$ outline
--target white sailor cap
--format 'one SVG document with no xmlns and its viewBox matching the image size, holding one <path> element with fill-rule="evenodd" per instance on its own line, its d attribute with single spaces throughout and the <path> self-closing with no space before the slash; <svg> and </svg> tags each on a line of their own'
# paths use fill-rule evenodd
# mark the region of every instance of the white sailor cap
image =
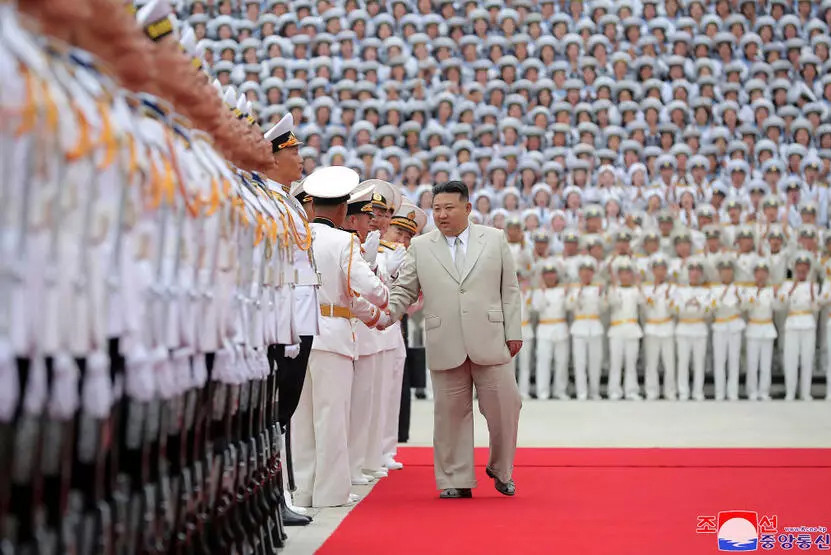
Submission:
<svg viewBox="0 0 831 555">
<path fill-rule="evenodd" d="M 237 108 L 238 97 L 235 89 L 233 85 L 229 85 L 226 89 L 223 98 L 224 103 L 233 111 L 235 111 L 235 115 L 239 116 L 239 113 L 236 112 Z"/>
<path fill-rule="evenodd" d="M 358 173 L 350 168 L 339 166 L 331 166 L 317 169 L 310 174 L 305 180 L 303 184 L 306 194 L 317 199 L 328 199 L 333 200 L 338 199 L 343 203 L 347 202 L 349 196 L 354 189 L 358 186 L 360 179 Z"/>
<path fill-rule="evenodd" d="M 275 153 L 281 150 L 302 145 L 303 143 L 295 135 L 293 131 L 294 125 L 294 121 L 291 113 L 286 113 L 281 120 L 265 133 L 264 138 L 272 144 L 272 152 Z"/>
<path fill-rule="evenodd" d="M 595 259 L 590 256 L 585 255 L 581 257 L 579 264 L 579 269 L 587 268 L 593 271 L 596 269 L 596 263 Z"/>
<path fill-rule="evenodd" d="M 634 267 L 630 258 L 628 257 L 618 257 L 613 264 L 613 268 L 615 272 L 628 271 L 633 271 Z"/>
</svg>

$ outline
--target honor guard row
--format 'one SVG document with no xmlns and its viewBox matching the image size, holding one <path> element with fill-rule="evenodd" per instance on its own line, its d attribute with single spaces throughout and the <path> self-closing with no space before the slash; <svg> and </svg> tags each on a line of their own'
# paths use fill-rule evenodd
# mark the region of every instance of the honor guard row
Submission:
<svg viewBox="0 0 831 555">
<path fill-rule="evenodd" d="M 58 0 L 35 0 L 19 5 L 0 1 L 0 74 L 5 84 L 0 99 L 3 180 L 0 189 L 0 425 L 0 471 L 9 477 L 0 487 L 0 529 L 4 545 L 15 552 L 127 554 L 153 552 L 200 553 L 274 553 L 286 540 L 283 524 L 307 524 L 310 519 L 289 510 L 284 434 L 304 391 L 314 392 L 314 379 L 304 387 L 307 356 L 341 349 L 350 362 L 356 353 L 350 344 L 352 321 L 342 316 L 357 298 L 382 304 L 387 289 L 360 258 L 360 245 L 347 233 L 339 244 L 354 248 L 354 261 L 325 255 L 319 264 L 312 245 L 327 241 L 328 226 L 311 222 L 298 185 L 302 170 L 290 114 L 265 137 L 251 116 L 250 105 L 232 89 L 213 88 L 195 50 L 192 31 L 177 35 L 167 0 L 151 0 L 133 15 L 115 0 L 82 0 L 70 7 Z M 321 279 L 344 261 L 346 281 L 320 290 Z M 325 200 L 329 181 L 310 189 Z M 328 329 L 342 320 L 349 333 Z"/>
</svg>

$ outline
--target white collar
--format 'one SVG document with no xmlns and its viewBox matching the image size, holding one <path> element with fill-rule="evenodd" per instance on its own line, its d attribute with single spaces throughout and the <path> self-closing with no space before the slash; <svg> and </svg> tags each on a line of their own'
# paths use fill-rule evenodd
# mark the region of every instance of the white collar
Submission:
<svg viewBox="0 0 831 555">
<path fill-rule="evenodd" d="M 468 225 L 463 231 L 456 236 L 445 236 L 446 241 L 451 248 L 455 246 L 455 242 L 457 237 L 462 241 L 463 246 L 467 247 L 470 231 L 470 225 Z"/>
</svg>

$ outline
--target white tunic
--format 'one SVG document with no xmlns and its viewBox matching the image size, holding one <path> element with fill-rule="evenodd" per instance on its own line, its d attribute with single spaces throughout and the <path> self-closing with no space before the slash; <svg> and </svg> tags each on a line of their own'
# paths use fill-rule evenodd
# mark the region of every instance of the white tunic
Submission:
<svg viewBox="0 0 831 555">
<path fill-rule="evenodd" d="M 726 285 L 722 284 L 718 284 L 711 287 L 710 306 L 714 313 L 713 332 L 728 332 L 730 333 L 742 331 L 745 327 L 745 323 L 741 316 L 741 303 L 740 288 L 734 283 Z"/>
<path fill-rule="evenodd" d="M 572 288 L 567 296 L 566 305 L 567 309 L 574 314 L 570 330 L 573 336 L 587 338 L 604 336 L 604 330 L 600 319 L 601 313 L 606 307 L 605 296 L 602 291 L 602 286 L 593 284 L 588 286 L 579 285 Z"/>
<path fill-rule="evenodd" d="M 747 326 L 745 332 L 746 338 L 761 339 L 776 339 L 777 333 L 773 320 L 774 310 L 779 306 L 773 286 L 747 287 L 742 291 L 742 307 L 747 313 Z"/>
<path fill-rule="evenodd" d="M 671 300 L 674 288 L 670 283 L 666 283 L 649 285 L 642 288 L 642 302 L 644 317 L 644 325 L 643 330 L 646 335 L 657 337 L 673 337 L 675 329 L 671 307 Z"/>
<path fill-rule="evenodd" d="M 778 299 L 787 310 L 787 316 L 784 329 L 798 331 L 812 330 L 816 328 L 816 313 L 819 307 L 819 288 L 815 283 L 807 281 L 795 283 L 789 280 L 783 283 L 778 292 Z"/>
<path fill-rule="evenodd" d="M 562 286 L 558 286 L 535 290 L 532 299 L 532 306 L 539 314 L 539 320 L 537 330 L 537 338 L 541 340 L 556 341 L 568 339 L 569 335 L 566 310 L 566 288 Z"/>
<path fill-rule="evenodd" d="M 674 287 L 671 294 L 671 307 L 678 316 L 675 332 L 676 337 L 695 338 L 706 338 L 708 334 L 708 322 L 710 315 L 710 291 L 709 287 L 687 285 Z"/>
<path fill-rule="evenodd" d="M 360 245 L 353 235 L 323 223 L 312 223 L 313 241 L 318 267 L 323 279 L 319 294 L 321 308 L 324 312 L 320 320 L 320 334 L 313 339 L 313 350 L 328 351 L 352 358 L 357 358 L 354 322 L 347 317 L 326 315 L 340 309 L 351 309 L 353 297 L 357 294 L 378 307 L 385 308 L 388 303 L 389 295 L 387 288 L 383 284 L 372 272 L 360 254 Z"/>
<path fill-rule="evenodd" d="M 615 286 L 609 289 L 607 297 L 610 310 L 610 322 L 608 332 L 608 338 L 637 339 L 643 336 L 638 320 L 638 312 L 641 296 L 640 290 L 633 286 Z"/>
</svg>

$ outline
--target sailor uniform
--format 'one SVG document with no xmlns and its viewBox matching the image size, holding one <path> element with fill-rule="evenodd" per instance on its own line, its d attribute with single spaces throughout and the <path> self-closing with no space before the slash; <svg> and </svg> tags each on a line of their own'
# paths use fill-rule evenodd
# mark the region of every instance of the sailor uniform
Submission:
<svg viewBox="0 0 831 555">
<path fill-rule="evenodd" d="M 616 286 L 609 289 L 607 296 L 607 300 L 610 310 L 610 322 L 608 331 L 609 343 L 609 366 L 608 397 L 613 400 L 620 399 L 623 394 L 629 399 L 640 399 L 639 387 L 637 373 L 637 364 L 640 339 L 643 335 L 638 320 L 638 309 L 640 297 L 639 288 L 633 287 Z M 624 373 L 623 380 L 623 391 L 621 391 L 621 369 Z"/>
<path fill-rule="evenodd" d="M 553 380 L 553 397 L 557 399 L 567 399 L 569 351 L 569 333 L 566 309 L 566 287 L 558 286 L 535 289 L 532 296 L 532 307 L 540 314 L 536 334 L 536 391 L 538 399 L 549 399 L 552 395 L 551 373 L 553 360 L 554 373 Z"/>
<path fill-rule="evenodd" d="M 373 273 L 360 254 L 360 245 L 352 235 L 336 228 L 332 222 L 319 217 L 311 224 L 314 250 L 318 268 L 323 278 L 319 293 L 321 317 L 319 334 L 314 338 L 304 387 L 293 423 L 295 428 L 295 457 L 297 490 L 294 500 L 298 506 L 338 506 L 349 502 L 351 479 L 347 439 L 354 365 L 358 353 L 351 300 L 358 295 L 379 308 L 386 308 L 389 291 Z M 335 171 L 333 178 L 326 169 L 348 171 L 344 168 L 322 168 L 308 177 L 305 184 L 307 194 L 315 197 L 310 180 L 318 173 L 318 182 L 330 181 L 326 185 L 350 178 Z M 370 311 L 360 314 L 367 325 L 377 323 L 380 313 Z M 347 195 L 357 184 L 357 174 L 353 186 L 348 188 Z"/>
<path fill-rule="evenodd" d="M 522 323 L 521 330 L 523 343 L 527 348 L 522 349 L 516 358 L 517 375 L 517 379 L 520 395 L 524 398 L 528 398 L 530 391 L 531 359 L 534 338 L 535 334 L 533 325 L 531 321 L 533 289 L 524 289 L 521 294 L 522 306 L 521 313 Z"/>
<path fill-rule="evenodd" d="M 690 399 L 690 382 L 689 378 L 690 362 L 693 366 L 692 397 L 696 400 L 704 400 L 705 357 L 706 357 L 711 301 L 711 292 L 708 287 L 688 285 L 673 287 L 671 294 L 671 307 L 677 316 L 675 331 L 677 354 L 677 373 L 678 395 L 680 400 Z"/>
<path fill-rule="evenodd" d="M 714 318 L 712 326 L 713 365 L 716 400 L 724 400 L 725 396 L 731 400 L 738 400 L 740 362 L 742 341 L 742 332 L 745 327 L 745 323 L 741 316 L 741 299 L 739 287 L 734 283 L 728 284 L 719 284 L 712 287 L 710 292 L 711 306 Z"/>
<path fill-rule="evenodd" d="M 663 395 L 665 399 L 674 399 L 676 396 L 675 331 L 674 319 L 671 310 L 671 304 L 674 287 L 668 283 L 643 285 L 641 299 L 644 318 L 644 349 L 645 387 L 647 399 L 658 399 L 660 383 L 658 371 L 659 361 L 663 367 Z"/>
<path fill-rule="evenodd" d="M 773 318 L 774 311 L 778 304 L 775 290 L 773 286 L 763 287 L 747 287 L 742 294 L 742 308 L 747 312 L 747 325 L 745 329 L 746 347 L 746 373 L 745 392 L 748 399 L 753 400 L 770 400 L 771 373 L 774 341 L 778 337 Z"/>
<path fill-rule="evenodd" d="M 603 341 L 604 331 L 601 321 L 601 315 L 606 307 L 605 295 L 602 290 L 602 286 L 593 284 L 588 286 L 578 285 L 571 288 L 566 301 L 566 307 L 572 314 L 571 332 L 575 387 L 577 400 L 585 400 L 590 397 L 595 400 L 600 398 L 600 378 L 603 359 Z"/>
<path fill-rule="evenodd" d="M 786 401 L 795 399 L 798 389 L 801 400 L 811 399 L 811 386 L 816 338 L 816 313 L 818 309 L 819 293 L 817 284 L 809 281 L 797 282 L 786 280 L 779 289 L 778 298 L 787 311 L 784 329 L 784 354 L 783 363 L 785 375 Z"/>
</svg>

